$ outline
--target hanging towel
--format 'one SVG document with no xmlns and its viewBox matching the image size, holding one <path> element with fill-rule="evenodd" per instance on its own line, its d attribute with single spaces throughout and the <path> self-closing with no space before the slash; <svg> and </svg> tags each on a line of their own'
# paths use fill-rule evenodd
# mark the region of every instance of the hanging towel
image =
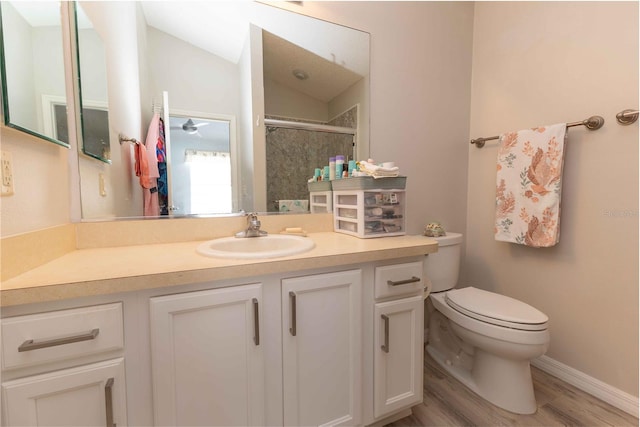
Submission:
<svg viewBox="0 0 640 427">
<path fill-rule="evenodd" d="M 150 124 L 148 130 L 145 142 L 145 151 L 144 156 L 146 156 L 148 172 L 148 176 L 150 183 L 148 188 L 143 185 L 143 212 L 144 216 L 159 216 L 160 212 L 158 194 L 158 186 L 157 181 L 160 176 L 158 167 L 157 152 L 157 145 L 159 140 L 160 134 L 159 128 L 160 124 L 160 117 L 158 113 L 154 113 Z"/>
<path fill-rule="evenodd" d="M 159 176 L 157 183 L 158 187 L 158 195 L 160 211 L 160 215 L 169 215 L 168 204 L 168 188 L 166 156 L 166 146 L 164 122 L 162 118 L 159 118 L 159 123 L 158 130 L 159 134 L 156 146 L 156 153 Z"/>
<path fill-rule="evenodd" d="M 135 174 L 139 179 L 140 185 L 144 188 L 151 188 L 151 181 L 149 177 L 148 163 L 148 159 L 146 155 L 146 151 L 144 146 L 140 143 L 134 143 L 135 167 Z"/>
<path fill-rule="evenodd" d="M 564 148 L 567 135 L 566 124 L 562 123 L 533 129 L 507 133 L 500 136 L 500 145 L 497 162 L 497 177 L 495 235 L 496 240 L 520 244 L 533 247 L 550 247 L 558 243 L 560 235 L 559 225 Z"/>
<path fill-rule="evenodd" d="M 145 143 L 148 158 L 149 176 L 152 178 L 159 178 L 157 148 L 160 136 L 160 117 L 158 113 L 154 113 L 150 125 L 149 125 Z"/>
</svg>

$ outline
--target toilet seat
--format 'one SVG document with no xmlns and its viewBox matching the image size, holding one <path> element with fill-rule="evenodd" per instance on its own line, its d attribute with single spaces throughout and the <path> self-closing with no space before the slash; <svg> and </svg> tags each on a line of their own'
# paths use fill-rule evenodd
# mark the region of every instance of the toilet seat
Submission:
<svg viewBox="0 0 640 427">
<path fill-rule="evenodd" d="M 541 331 L 547 329 L 548 318 L 545 314 L 523 302 L 506 296 L 497 294 L 472 287 L 467 287 L 446 292 L 445 299 L 447 305 L 461 314 L 489 324 L 514 329 L 528 331 Z"/>
</svg>

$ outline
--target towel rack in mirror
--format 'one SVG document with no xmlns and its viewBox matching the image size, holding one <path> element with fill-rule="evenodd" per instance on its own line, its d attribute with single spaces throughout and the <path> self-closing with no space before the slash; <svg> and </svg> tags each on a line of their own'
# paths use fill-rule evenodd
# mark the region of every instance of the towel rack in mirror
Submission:
<svg viewBox="0 0 640 427">
<path fill-rule="evenodd" d="M 122 134 L 119 134 L 119 142 L 121 146 L 124 142 L 128 142 L 139 145 L 141 144 L 141 142 L 134 138 L 130 138 Z"/>
<path fill-rule="evenodd" d="M 571 127 L 580 126 L 584 126 L 590 130 L 596 130 L 601 128 L 604 124 L 604 118 L 600 116 L 592 116 L 584 120 L 568 123 L 566 124 L 567 128 Z M 501 137 L 499 135 L 497 136 L 476 138 L 471 140 L 469 144 L 475 144 L 477 148 L 482 148 L 485 144 L 486 141 L 495 140 L 499 139 Z"/>
</svg>

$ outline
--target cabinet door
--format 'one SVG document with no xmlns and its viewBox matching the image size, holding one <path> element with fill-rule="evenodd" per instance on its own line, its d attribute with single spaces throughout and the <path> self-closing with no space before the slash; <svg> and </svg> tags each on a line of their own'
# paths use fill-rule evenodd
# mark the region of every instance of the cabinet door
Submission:
<svg viewBox="0 0 640 427">
<path fill-rule="evenodd" d="M 6 425 L 53 426 L 127 426 L 126 409 L 124 358 L 112 360 L 69 369 L 61 370 L 2 383 L 4 412 Z"/>
<path fill-rule="evenodd" d="M 423 323 L 424 309 L 422 295 L 399 300 L 375 304 L 374 375 L 374 414 L 376 418 L 380 417 L 407 406 L 421 402 L 423 398 Z"/>
<path fill-rule="evenodd" d="M 282 280 L 283 335 L 284 425 L 358 425 L 361 419 L 361 270 L 351 270 Z"/>
<path fill-rule="evenodd" d="M 263 352 L 260 343 L 260 327 L 262 292 L 262 284 L 249 285 L 152 298 L 150 303 L 152 376 L 155 425 L 264 425 L 264 379 Z"/>
</svg>

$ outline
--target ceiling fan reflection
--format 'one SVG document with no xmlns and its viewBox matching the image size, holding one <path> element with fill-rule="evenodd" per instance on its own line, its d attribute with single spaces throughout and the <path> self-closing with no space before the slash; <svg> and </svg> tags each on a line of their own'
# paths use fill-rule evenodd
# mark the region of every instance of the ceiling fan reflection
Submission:
<svg viewBox="0 0 640 427">
<path fill-rule="evenodd" d="M 171 126 L 171 129 L 180 129 L 187 133 L 192 135 L 195 134 L 201 137 L 198 130 L 199 127 L 208 125 L 210 123 L 204 122 L 196 124 L 191 118 L 188 118 L 187 121 L 180 126 Z"/>
</svg>

